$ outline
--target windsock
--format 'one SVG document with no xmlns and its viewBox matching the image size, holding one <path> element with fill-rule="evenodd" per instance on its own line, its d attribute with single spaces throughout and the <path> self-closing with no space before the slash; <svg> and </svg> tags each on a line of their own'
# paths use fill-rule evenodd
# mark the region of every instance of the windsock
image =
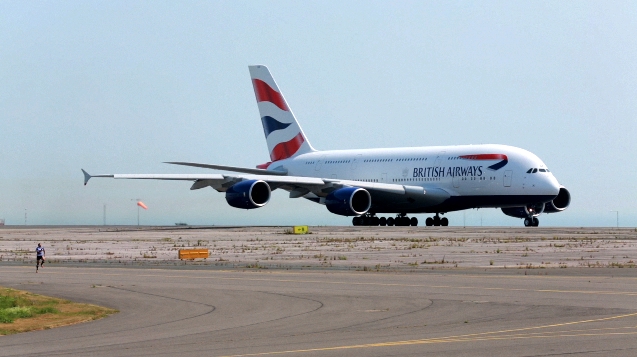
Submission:
<svg viewBox="0 0 637 357">
<path fill-rule="evenodd" d="M 146 210 L 149 208 L 141 201 L 137 201 L 137 205 L 141 207 Z"/>
</svg>

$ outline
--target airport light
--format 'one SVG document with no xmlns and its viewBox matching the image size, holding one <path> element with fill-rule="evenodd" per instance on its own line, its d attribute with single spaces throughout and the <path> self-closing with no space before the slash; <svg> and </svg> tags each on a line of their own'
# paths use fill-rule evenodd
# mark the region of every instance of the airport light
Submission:
<svg viewBox="0 0 637 357">
<path fill-rule="evenodd" d="M 618 229 L 618 219 L 619 211 L 617 210 L 612 210 L 609 212 L 615 212 L 616 214 L 616 226 Z"/>
</svg>

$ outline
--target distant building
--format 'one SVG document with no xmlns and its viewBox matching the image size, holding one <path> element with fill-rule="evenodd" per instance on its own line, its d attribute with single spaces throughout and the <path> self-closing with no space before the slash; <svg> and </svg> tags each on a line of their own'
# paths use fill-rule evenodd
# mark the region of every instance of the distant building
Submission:
<svg viewBox="0 0 637 357">
<path fill-rule="evenodd" d="M 5 224 L 5 219 L 0 219 L 0 226 L 4 226 Z"/>
</svg>

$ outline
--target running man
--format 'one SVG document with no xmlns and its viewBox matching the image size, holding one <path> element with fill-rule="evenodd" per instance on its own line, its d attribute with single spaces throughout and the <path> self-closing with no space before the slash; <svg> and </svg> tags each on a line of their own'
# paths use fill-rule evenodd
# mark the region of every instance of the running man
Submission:
<svg viewBox="0 0 637 357">
<path fill-rule="evenodd" d="M 36 273 L 38 272 L 38 268 L 43 266 L 43 265 L 45 261 L 45 250 L 41 245 L 39 242 L 38 245 L 36 249 L 37 260 L 36 261 Z"/>
</svg>

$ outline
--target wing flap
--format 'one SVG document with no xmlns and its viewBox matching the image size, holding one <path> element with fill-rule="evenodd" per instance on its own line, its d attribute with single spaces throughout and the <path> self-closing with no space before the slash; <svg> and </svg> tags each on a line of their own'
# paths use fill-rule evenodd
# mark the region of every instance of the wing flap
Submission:
<svg viewBox="0 0 637 357">
<path fill-rule="evenodd" d="M 271 170 L 262 169 L 256 168 L 250 168 L 230 166 L 225 165 L 207 164 L 200 163 L 180 162 L 164 162 L 169 164 L 186 166 L 212 169 L 228 171 L 243 173 L 259 175 L 267 175 L 282 176 L 287 175 L 287 171 Z"/>
</svg>

